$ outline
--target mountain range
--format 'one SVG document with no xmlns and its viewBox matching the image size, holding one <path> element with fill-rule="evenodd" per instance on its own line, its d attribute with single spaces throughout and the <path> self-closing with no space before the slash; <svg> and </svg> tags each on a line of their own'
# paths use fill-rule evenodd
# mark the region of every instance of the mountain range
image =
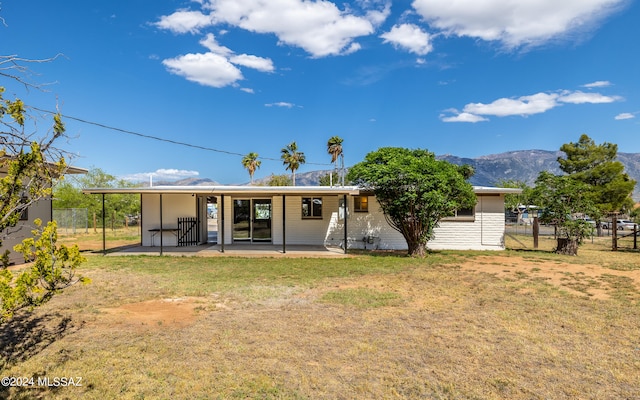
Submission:
<svg viewBox="0 0 640 400">
<path fill-rule="evenodd" d="M 470 179 L 470 183 L 477 186 L 495 186 L 500 182 L 506 180 L 522 181 L 532 186 L 540 171 L 548 171 L 556 174 L 560 174 L 558 158 L 565 155 L 560 151 L 532 150 L 521 150 L 471 158 L 463 158 L 448 154 L 436 157 L 458 165 L 468 164 L 474 168 L 475 172 L 474 176 Z M 618 153 L 618 160 L 622 162 L 628 175 L 633 179 L 640 183 L 640 153 Z M 307 186 L 318 185 L 320 178 L 330 172 L 330 170 L 319 170 L 295 174 L 297 186 Z M 206 178 L 198 179 L 190 178 L 190 179 L 162 184 L 183 185 L 219 185 L 215 181 Z M 640 200 L 640 185 L 636 185 L 633 195 L 634 200 Z M 267 177 L 255 180 L 255 184 L 266 184 L 271 178 Z"/>
</svg>

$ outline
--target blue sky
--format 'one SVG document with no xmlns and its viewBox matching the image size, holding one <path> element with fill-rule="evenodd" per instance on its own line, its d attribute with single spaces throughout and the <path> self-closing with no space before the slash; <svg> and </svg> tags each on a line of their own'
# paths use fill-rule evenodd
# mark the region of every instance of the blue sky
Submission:
<svg viewBox="0 0 640 400">
<path fill-rule="evenodd" d="M 256 151 L 263 159 L 255 178 L 286 172 L 279 158 L 281 148 L 295 140 L 308 161 L 299 172 L 330 168 L 326 145 L 329 136 L 342 136 L 346 165 L 360 162 L 367 153 L 385 145 L 428 149 L 435 153 L 471 157 L 523 149 L 555 150 L 585 133 L 599 143 L 606 141 L 618 144 L 620 152 L 640 152 L 640 54 L 637 50 L 640 10 L 637 0 L 426 0 L 404 1 L 364 0 L 337 2 L 315 0 L 81 1 L 20 0 L 0 2 L 0 54 L 35 59 L 57 58 L 52 62 L 30 64 L 31 81 L 45 85 L 46 91 L 28 90 L 4 78 L 0 83 L 28 104 L 47 111 L 58 107 L 65 116 L 69 141 L 60 144 L 75 156 L 73 164 L 84 168 L 98 167 L 118 177 L 156 179 L 192 177 L 209 178 L 226 184 L 247 182 L 248 175 L 241 165 L 241 155 Z M 189 147 L 137 136 L 107 127 L 207 148 Z"/>
</svg>

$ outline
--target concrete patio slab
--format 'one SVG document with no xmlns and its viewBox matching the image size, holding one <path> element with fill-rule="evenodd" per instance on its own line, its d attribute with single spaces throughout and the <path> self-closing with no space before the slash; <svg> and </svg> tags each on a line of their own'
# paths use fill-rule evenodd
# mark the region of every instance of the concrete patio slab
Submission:
<svg viewBox="0 0 640 400">
<path fill-rule="evenodd" d="M 305 257 L 313 258 L 320 257 L 349 257 L 342 248 L 338 247 L 303 245 L 286 245 L 286 253 L 283 253 L 281 245 L 261 244 L 241 244 L 225 245 L 223 253 L 220 245 L 210 244 L 205 245 L 177 247 L 172 247 L 166 246 L 162 248 L 162 255 L 173 256 L 208 257 Z M 107 256 L 143 255 L 159 256 L 161 252 L 159 246 L 130 246 L 130 247 L 111 249 L 107 251 Z"/>
</svg>

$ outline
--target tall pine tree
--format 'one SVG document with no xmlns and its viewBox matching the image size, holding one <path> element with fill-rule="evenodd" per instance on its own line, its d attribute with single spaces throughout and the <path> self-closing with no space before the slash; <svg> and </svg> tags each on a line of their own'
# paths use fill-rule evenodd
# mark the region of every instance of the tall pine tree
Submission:
<svg viewBox="0 0 640 400">
<path fill-rule="evenodd" d="M 587 135 L 583 133 L 577 143 L 570 142 L 561 146 L 560 150 L 567 156 L 558 158 L 561 170 L 574 179 L 589 185 L 588 189 L 592 196 L 592 200 L 601 215 L 591 216 L 599 221 L 609 213 L 630 211 L 633 205 L 631 196 L 636 184 L 624 171 L 624 165 L 617 158 L 617 145 L 606 142 L 598 145 Z"/>
</svg>

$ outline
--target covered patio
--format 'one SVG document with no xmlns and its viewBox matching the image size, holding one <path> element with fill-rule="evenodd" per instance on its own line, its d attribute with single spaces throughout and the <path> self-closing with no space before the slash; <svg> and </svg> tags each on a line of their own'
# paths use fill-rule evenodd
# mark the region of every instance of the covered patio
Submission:
<svg viewBox="0 0 640 400">
<path fill-rule="evenodd" d="M 129 246 L 112 249 L 107 252 L 102 252 L 107 256 L 124 256 L 137 255 L 160 256 L 160 255 L 194 257 L 293 257 L 308 258 L 335 257 L 339 258 L 349 257 L 341 247 L 305 245 L 289 245 L 284 253 L 282 246 L 269 244 L 255 244 L 251 245 L 245 244 L 234 244 L 224 246 L 224 253 L 221 245 L 213 244 L 202 244 L 196 246 L 180 247 L 176 246 L 164 247 L 161 252 L 160 247 L 154 246 Z"/>
<path fill-rule="evenodd" d="M 86 194 L 101 195 L 104 215 L 104 197 L 113 194 L 139 194 L 141 198 L 141 245 L 117 250 L 115 254 L 170 254 L 204 256 L 219 254 L 232 255 L 281 256 L 285 254 L 295 256 L 334 256 L 338 254 L 346 254 L 349 241 L 347 224 L 349 196 L 359 194 L 359 189 L 355 187 L 292 187 L 222 186 L 165 186 L 130 188 L 90 188 L 82 190 Z M 106 240 L 103 236 L 103 253 L 107 255 Z M 215 206 L 215 217 L 211 217 L 209 208 Z M 215 231 L 210 230 L 214 224 Z"/>
</svg>

